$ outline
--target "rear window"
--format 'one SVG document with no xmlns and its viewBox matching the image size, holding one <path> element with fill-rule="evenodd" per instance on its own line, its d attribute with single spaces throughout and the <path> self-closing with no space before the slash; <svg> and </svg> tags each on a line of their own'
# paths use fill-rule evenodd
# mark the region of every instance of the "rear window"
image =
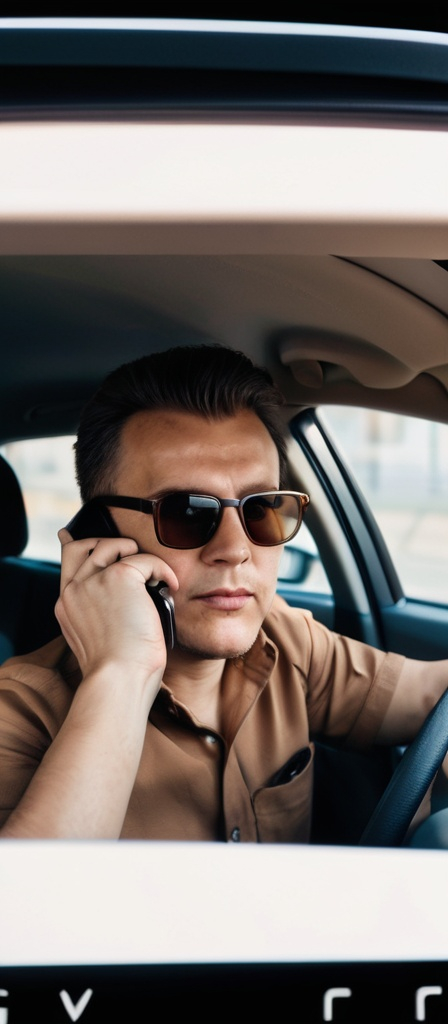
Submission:
<svg viewBox="0 0 448 1024">
<path fill-rule="evenodd" d="M 58 530 L 68 522 L 80 505 L 79 491 L 75 481 L 74 458 L 73 445 L 76 437 L 70 436 L 45 439 L 37 439 L 8 443 L 0 449 L 1 453 L 14 470 L 22 488 L 29 526 L 29 541 L 26 549 L 22 554 L 27 557 L 60 562 L 60 546 L 57 535 Z"/>
</svg>

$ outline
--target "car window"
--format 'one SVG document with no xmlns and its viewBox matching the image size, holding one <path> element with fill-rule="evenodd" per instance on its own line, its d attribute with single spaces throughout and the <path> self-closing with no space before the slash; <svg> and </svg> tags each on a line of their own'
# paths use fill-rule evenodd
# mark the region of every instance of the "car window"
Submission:
<svg viewBox="0 0 448 1024">
<path fill-rule="evenodd" d="M 415 599 L 446 603 L 448 568 L 448 425 L 372 410 L 327 407 L 318 414 L 351 470 L 371 508 L 388 547 L 406 596 Z"/>
<path fill-rule="evenodd" d="M 448 425 L 371 410 L 328 407 L 319 415 L 348 463 L 376 518 L 387 544 L 406 595 L 413 598 L 446 603 L 446 582 L 448 567 Z M 74 472 L 73 435 L 8 443 L 0 451 L 13 467 L 22 485 L 29 524 L 29 541 L 23 555 L 57 562 L 61 554 L 56 531 L 74 515 L 80 503 Z M 332 593 L 315 542 L 305 522 L 298 534 L 286 547 L 280 564 L 279 581 L 305 591 Z"/>
<path fill-rule="evenodd" d="M 71 436 L 59 437 L 19 441 L 6 444 L 0 449 L 1 453 L 14 470 L 22 488 L 28 520 L 29 532 L 29 541 L 23 555 L 27 557 L 52 561 L 60 561 L 60 546 L 57 535 L 58 530 L 69 521 L 80 505 L 79 492 L 75 481 L 73 445 L 75 438 Z"/>
<path fill-rule="evenodd" d="M 322 563 L 317 546 L 305 522 L 303 522 L 297 535 L 285 547 L 280 564 L 278 577 L 280 590 L 284 583 L 298 591 L 331 594 L 332 590 Z"/>
<path fill-rule="evenodd" d="M 61 526 L 68 522 L 80 506 L 79 492 L 75 480 L 73 445 L 75 441 L 75 435 L 11 442 L 0 448 L 1 453 L 13 468 L 20 482 L 27 512 L 29 531 L 29 540 L 22 556 L 50 561 L 60 561 L 60 548 L 57 533 Z M 331 593 L 330 587 L 315 542 L 304 522 L 298 534 L 285 548 L 279 571 L 279 583 L 293 584 L 295 588 L 315 592 Z"/>
</svg>

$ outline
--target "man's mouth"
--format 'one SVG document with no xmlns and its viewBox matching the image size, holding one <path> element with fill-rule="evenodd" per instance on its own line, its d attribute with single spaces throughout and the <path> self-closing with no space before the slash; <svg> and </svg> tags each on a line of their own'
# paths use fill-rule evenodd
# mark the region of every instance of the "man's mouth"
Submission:
<svg viewBox="0 0 448 1024">
<path fill-rule="evenodd" d="M 195 599 L 202 602 L 208 606 L 217 610 L 226 611 L 236 611 L 242 609 L 253 597 L 253 593 L 243 588 L 239 588 L 234 590 L 223 588 L 218 588 L 209 592 L 200 595 Z"/>
</svg>

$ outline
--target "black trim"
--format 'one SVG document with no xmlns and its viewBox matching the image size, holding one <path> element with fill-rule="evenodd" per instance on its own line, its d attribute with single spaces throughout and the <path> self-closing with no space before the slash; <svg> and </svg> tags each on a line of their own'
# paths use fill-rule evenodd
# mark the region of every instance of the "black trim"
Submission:
<svg viewBox="0 0 448 1024">
<path fill-rule="evenodd" d="M 371 509 L 364 495 L 351 471 L 336 446 L 333 438 L 328 434 L 316 413 L 315 418 L 317 427 L 324 438 L 331 454 L 357 507 L 374 546 L 385 576 L 391 599 L 387 604 L 395 604 L 405 596 L 388 548 Z"/>
<path fill-rule="evenodd" d="M 291 432 L 304 452 L 321 485 L 329 497 L 332 506 L 335 510 L 357 563 L 375 626 L 381 645 L 385 647 L 385 640 L 382 613 L 383 608 L 394 604 L 403 597 L 403 592 L 387 549 L 370 510 L 342 458 L 328 437 L 314 410 L 308 410 L 294 418 L 290 425 Z M 335 593 L 335 628 L 347 632 L 345 623 L 340 622 L 337 593 Z M 307 436 L 310 430 L 318 433 L 321 443 L 317 448 L 315 433 L 313 440 Z M 341 615 L 348 614 L 341 608 Z"/>
<path fill-rule="evenodd" d="M 211 1004 L 220 1008 L 213 1016 L 219 1021 L 230 1019 L 243 1020 L 243 1005 L 250 1005 L 251 1017 L 264 1019 L 267 1006 L 278 1006 L 278 1020 L 296 1019 L 305 1024 L 322 1024 L 324 996 L 333 989 L 346 997 L 335 1000 L 335 1020 L 368 1024 L 406 1024 L 415 1019 L 416 991 L 429 984 L 441 989 L 439 997 L 428 1001 L 428 1021 L 446 1021 L 448 1002 L 448 962 L 424 959 L 385 961 L 366 959 L 365 951 L 360 947 L 360 959 L 334 961 L 310 959 L 304 962 L 260 961 L 243 961 L 224 963 L 218 961 L 174 963 L 93 963 L 32 966 L 22 965 L 1 967 L 0 984 L 9 995 L 1 997 L 1 1005 L 9 1007 L 11 1024 L 31 1024 L 39 1007 L 39 1017 L 47 1024 L 59 1024 L 65 1014 L 59 993 L 67 991 L 74 1006 L 84 993 L 91 993 L 85 1012 L 85 1023 L 119 1019 L 140 1022 L 153 1018 L 160 1021 L 161 1014 L 154 1015 L 153 1006 L 165 1006 L 168 1019 L 183 1019 L 190 1008 L 197 1024 L 209 1024 Z M 260 899 L 265 901 L 263 920 L 277 920 L 270 907 L 270 901 L 274 905 L 277 879 L 268 879 Z M 291 869 L 291 890 L 307 886 L 298 849 L 295 867 Z M 327 928 L 321 892 L 313 895 L 323 936 Z M 358 868 L 366 873 L 364 884 L 368 886 L 367 863 L 360 859 Z M 300 946 L 303 924 L 299 917 L 297 928 Z M 348 903 L 358 888 L 355 884 L 347 899 Z M 346 922 L 340 922 L 342 936 L 346 931 Z M 212 937 L 209 948 L 214 952 L 215 943 Z M 338 922 L 331 921 L 331 929 L 335 929 Z M 253 882 L 248 872 L 248 886 Z"/>
<path fill-rule="evenodd" d="M 94 25 L 86 19 L 82 25 L 69 24 L 65 18 L 59 18 L 51 26 L 43 20 L 39 26 L 25 21 L 5 27 L 0 18 L 0 62 L 3 66 L 142 67 L 195 68 L 295 72 L 353 75 L 448 83 L 447 36 L 441 33 L 438 38 L 428 34 L 370 28 L 357 33 L 321 23 L 316 31 L 307 23 L 283 24 L 279 30 L 277 22 L 266 22 L 260 28 L 253 22 L 251 28 L 235 27 L 227 20 L 205 24 L 194 20 L 186 27 L 175 20 L 162 27 L 151 19 L 138 19 L 134 27 L 131 20 L 123 19 L 123 27 L 107 18 L 98 19 Z"/>
<path fill-rule="evenodd" d="M 291 72 L 232 69 L 200 69 L 178 66 L 171 68 L 55 66 L 47 67 L 23 65 L 5 68 L 0 57 L 1 75 L 0 100 L 0 118 L 17 120 L 40 116 L 46 119 L 125 120 L 157 119 L 168 116 L 176 120 L 197 120 L 212 116 L 220 121 L 231 115 L 232 121 L 261 120 L 314 121 L 331 120 L 341 124 L 380 126 L 396 123 L 408 126 L 445 129 L 448 125 L 448 84 L 376 78 L 367 76 L 295 71 Z"/>
<path fill-rule="evenodd" d="M 43 21 L 38 29 L 18 19 L 14 27 L 5 28 L 0 18 L 0 117 L 86 117 L 90 119 L 121 116 L 138 117 L 144 112 L 157 116 L 170 111 L 174 116 L 232 112 L 233 116 L 276 114 L 326 116 L 373 122 L 398 121 L 446 126 L 448 122 L 448 35 L 432 36 L 428 34 L 373 29 L 353 34 L 331 25 L 322 25 L 323 34 L 303 22 L 301 34 L 293 23 L 271 30 L 269 21 L 244 31 L 226 21 L 211 22 L 205 31 L 192 19 L 184 29 L 175 20 L 161 29 L 150 19 L 140 20 L 136 28 L 111 27 L 109 18 L 99 19 L 95 27 L 87 18 L 78 27 L 64 25 L 64 18 L 53 28 Z"/>
</svg>

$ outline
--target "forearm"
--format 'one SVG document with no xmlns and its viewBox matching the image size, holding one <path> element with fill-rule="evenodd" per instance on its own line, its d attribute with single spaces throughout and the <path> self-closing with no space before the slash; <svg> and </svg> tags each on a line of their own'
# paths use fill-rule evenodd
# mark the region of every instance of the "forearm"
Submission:
<svg viewBox="0 0 448 1024">
<path fill-rule="evenodd" d="M 415 737 L 431 710 L 448 687 L 448 660 L 428 662 L 408 659 L 405 663 L 377 738 L 380 744 L 407 744 Z"/>
<path fill-rule="evenodd" d="M 76 692 L 70 711 L 32 779 L 24 795 L 0 832 L 1 838 L 119 838 L 137 772 L 144 740 L 149 709 L 160 684 L 160 674 L 151 686 L 138 686 L 123 677 L 124 671 L 105 667 L 100 672 L 85 679 Z"/>
</svg>

